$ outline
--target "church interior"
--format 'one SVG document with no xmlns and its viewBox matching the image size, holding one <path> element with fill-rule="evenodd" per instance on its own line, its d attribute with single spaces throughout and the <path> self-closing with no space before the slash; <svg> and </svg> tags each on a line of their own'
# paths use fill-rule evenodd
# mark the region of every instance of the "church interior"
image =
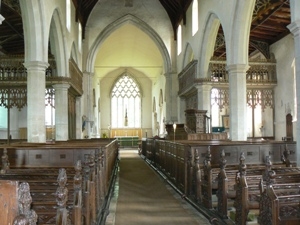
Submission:
<svg viewBox="0 0 300 225">
<path fill-rule="evenodd" d="M 185 214 L 167 212 L 169 218 L 176 218 L 178 224 L 277 224 L 291 225 L 300 223 L 299 169 L 300 161 L 298 137 L 300 133 L 300 112 L 298 115 L 300 74 L 300 1 L 296 0 L 59 0 L 0 0 L 0 153 L 1 157 L 0 188 L 0 218 L 5 215 L 4 224 L 47 224 L 102 225 L 109 216 L 109 206 L 116 184 L 126 185 L 127 175 L 118 171 L 131 170 L 133 165 L 140 166 L 138 160 L 143 160 L 149 168 L 162 178 L 187 202 L 201 214 L 203 220 L 189 223 Z M 124 218 L 116 213 L 115 223 L 109 225 L 130 225 L 135 224 L 125 213 Z M 123 187 L 119 198 L 130 202 L 129 191 L 125 192 Z M 164 210 L 170 203 L 166 201 L 152 210 Z M 145 179 L 146 171 L 134 178 L 138 181 Z M 148 182 L 138 182 L 128 188 L 140 185 Z M 136 217 L 149 221 L 141 213 Z M 160 216 L 157 222 L 152 224 L 163 224 Z M 3 213 L 8 207 L 12 213 Z M 131 149 L 135 151 L 134 158 L 130 153 Z M 172 220 L 163 223 L 177 224 Z M 150 194 L 145 192 L 139 199 Z M 155 189 L 162 189 L 158 183 Z"/>
</svg>

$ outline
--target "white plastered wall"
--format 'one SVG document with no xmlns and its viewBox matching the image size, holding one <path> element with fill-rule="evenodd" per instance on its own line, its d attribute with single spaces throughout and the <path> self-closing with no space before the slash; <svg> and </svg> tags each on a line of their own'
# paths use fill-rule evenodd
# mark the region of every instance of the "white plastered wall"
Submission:
<svg viewBox="0 0 300 225">
<path fill-rule="evenodd" d="M 286 136 L 286 116 L 289 112 L 293 116 L 293 120 L 296 121 L 296 114 L 297 112 L 295 107 L 296 105 L 295 80 L 294 49 L 294 41 L 292 35 L 288 35 L 288 36 L 273 44 L 270 48 L 271 53 L 273 53 L 276 59 L 277 64 L 276 68 L 277 76 L 277 85 L 275 89 L 275 95 L 274 99 L 275 109 L 275 119 L 274 123 L 275 129 L 275 139 L 280 140 Z M 296 124 L 294 121 L 293 125 L 293 129 L 294 139 L 296 136 Z"/>
<path fill-rule="evenodd" d="M 101 127 L 100 134 L 101 136 L 103 132 L 107 132 L 108 127 L 111 123 L 111 91 L 118 77 L 125 72 L 129 74 L 135 79 L 139 86 L 142 94 L 141 99 L 142 114 L 141 117 L 142 124 L 141 125 L 143 129 L 148 131 L 148 136 L 152 135 L 151 129 L 152 125 L 151 115 L 152 109 L 152 89 L 148 87 L 151 86 L 151 80 L 146 76 L 138 71 L 131 68 L 123 69 L 125 68 L 119 68 L 106 75 L 106 76 L 99 81 L 100 85 L 100 89 L 101 103 L 100 101 L 101 109 L 100 116 L 101 120 L 100 123 Z"/>
</svg>

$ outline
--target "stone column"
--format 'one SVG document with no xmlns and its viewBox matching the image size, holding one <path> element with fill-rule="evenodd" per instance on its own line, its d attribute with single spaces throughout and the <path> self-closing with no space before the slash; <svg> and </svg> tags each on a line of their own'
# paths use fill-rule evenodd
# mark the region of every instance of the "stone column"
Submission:
<svg viewBox="0 0 300 225">
<path fill-rule="evenodd" d="M 176 74 L 174 73 L 166 73 L 165 75 L 166 79 L 165 88 L 166 108 L 166 122 L 169 123 L 178 122 L 178 116 L 177 111 L 178 113 L 177 105 L 178 107 L 177 100 L 178 86 L 176 82 L 177 79 L 178 81 Z"/>
<path fill-rule="evenodd" d="M 246 72 L 250 66 L 242 64 L 237 64 L 233 65 L 226 66 L 229 74 L 229 91 L 230 113 L 230 139 L 233 141 L 247 141 L 247 118 L 246 95 L 246 89 L 247 91 L 246 82 Z"/>
<path fill-rule="evenodd" d="M 298 148 L 297 157 L 297 166 L 299 166 L 300 164 L 300 150 L 299 152 L 300 146 L 300 111 L 299 113 L 300 105 L 300 93 L 299 89 L 300 85 L 300 20 L 299 20 L 292 22 L 288 27 L 294 36 L 295 54 L 296 76 L 295 74 L 296 80 L 296 87 L 297 107 L 297 117 L 296 132 L 296 136 L 295 141 L 297 141 L 296 148 L 297 150 Z"/>
<path fill-rule="evenodd" d="M 199 85 L 197 86 L 198 94 L 197 98 L 198 100 L 198 108 L 199 110 L 203 110 L 207 111 L 206 116 L 211 117 L 211 112 L 210 101 L 211 97 L 210 95 L 211 89 L 211 85 L 207 85 L 203 84 L 204 85 Z M 209 124 L 206 124 L 207 131 L 211 132 L 211 121 L 210 119 Z"/>
<path fill-rule="evenodd" d="M 55 131 L 56 135 L 55 136 L 55 140 L 60 141 L 65 141 L 69 139 L 68 126 L 68 89 L 70 85 L 66 83 L 64 84 L 57 84 L 53 85 L 53 86 L 55 90 Z"/>
<path fill-rule="evenodd" d="M 24 65 L 27 69 L 27 141 L 30 142 L 42 143 L 46 142 L 46 138 L 45 115 L 45 74 L 46 68 L 50 65 L 46 62 L 34 61 L 24 63 Z"/>
<path fill-rule="evenodd" d="M 76 139 L 82 139 L 82 120 L 81 103 L 81 97 L 76 97 Z"/>
<path fill-rule="evenodd" d="M 90 139 L 91 138 L 93 133 L 92 127 L 94 123 L 93 105 L 93 100 L 94 102 L 93 95 L 93 80 L 94 74 L 92 73 L 86 73 L 87 75 L 87 111 L 86 116 L 87 114 L 88 120 L 87 119 L 86 124 L 87 134 Z"/>
</svg>

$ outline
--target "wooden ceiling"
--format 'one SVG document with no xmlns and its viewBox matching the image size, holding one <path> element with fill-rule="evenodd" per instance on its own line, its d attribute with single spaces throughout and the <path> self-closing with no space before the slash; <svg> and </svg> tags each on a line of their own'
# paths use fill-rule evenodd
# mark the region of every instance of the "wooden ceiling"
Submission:
<svg viewBox="0 0 300 225">
<path fill-rule="evenodd" d="M 290 15 L 290 7 L 289 0 L 257 0 L 252 21 L 250 37 L 249 52 L 250 55 L 257 50 L 261 51 L 269 59 L 269 46 L 288 34 L 290 33 L 286 26 L 291 22 Z M 24 54 L 24 41 L 23 28 L 21 14 L 18 0 L 2 0 L 1 9 L 0 13 L 5 19 L 0 26 L 0 53 L 5 54 Z M 173 27 L 174 35 L 176 38 L 176 29 L 182 20 L 184 25 L 186 21 L 186 12 L 193 0 L 159 0 L 162 5 L 165 9 L 169 17 Z M 76 21 L 80 21 L 84 30 L 89 16 L 95 4 L 97 4 L 98 0 L 72 0 L 76 8 Z M 220 26 L 214 53 L 214 57 L 226 57 L 226 51 L 222 27 Z M 133 0 L 123 0 L 129 4 Z"/>
</svg>

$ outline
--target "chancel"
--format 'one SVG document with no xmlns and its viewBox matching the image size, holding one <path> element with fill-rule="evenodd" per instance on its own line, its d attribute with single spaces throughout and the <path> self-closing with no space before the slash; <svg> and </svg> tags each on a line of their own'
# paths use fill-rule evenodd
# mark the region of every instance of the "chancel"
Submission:
<svg viewBox="0 0 300 225">
<path fill-rule="evenodd" d="M 297 109 L 300 102 L 300 1 L 296 0 L 151 0 L 53 0 L 49 1 L 29 0 L 0 0 L 0 152 L 1 158 L 0 195 L 0 218 L 7 224 L 51 224 L 93 225 L 175 224 L 299 224 L 300 198 L 299 192 L 300 172 L 300 114 Z"/>
</svg>

